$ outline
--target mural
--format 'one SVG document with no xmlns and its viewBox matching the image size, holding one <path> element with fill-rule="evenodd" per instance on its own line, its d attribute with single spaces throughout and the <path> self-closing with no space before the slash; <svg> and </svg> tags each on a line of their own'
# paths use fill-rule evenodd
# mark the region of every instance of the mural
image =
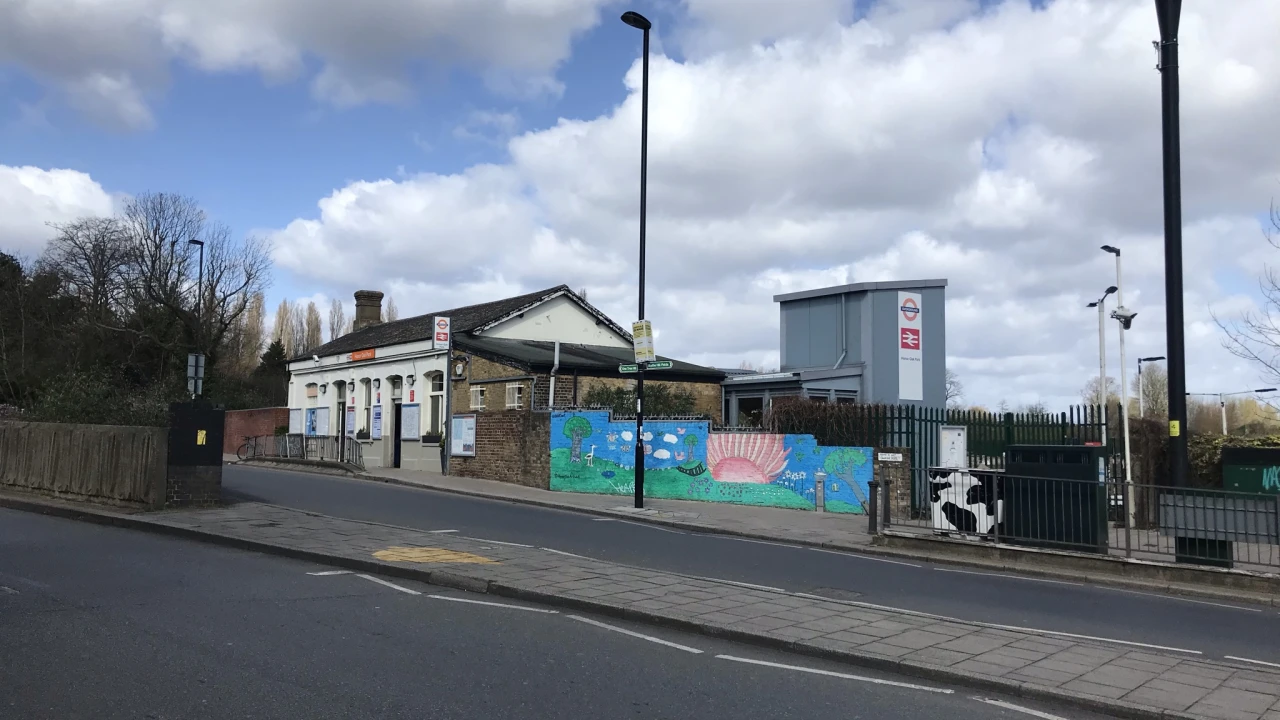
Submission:
<svg viewBox="0 0 1280 720">
<path fill-rule="evenodd" d="M 816 506 L 816 487 L 822 482 L 825 509 L 830 512 L 862 513 L 872 475 L 871 448 L 820 447 L 813 436 L 754 433 L 711 433 L 708 422 L 647 421 L 643 438 L 636 439 L 634 422 L 612 422 L 608 412 L 553 412 L 551 432 L 551 489 L 559 491 L 627 495 L 634 494 L 635 446 L 640 442 L 645 458 L 645 493 L 647 497 L 722 502 L 813 510 Z"/>
</svg>

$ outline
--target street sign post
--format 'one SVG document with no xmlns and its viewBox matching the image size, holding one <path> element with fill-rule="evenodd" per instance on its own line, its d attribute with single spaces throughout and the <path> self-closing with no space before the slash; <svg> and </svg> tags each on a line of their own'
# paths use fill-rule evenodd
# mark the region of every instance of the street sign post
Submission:
<svg viewBox="0 0 1280 720">
<path fill-rule="evenodd" d="M 639 366 L 636 364 L 620 364 L 619 367 L 619 372 L 624 374 L 631 373 L 637 373 L 639 370 Z"/>
<path fill-rule="evenodd" d="M 672 361 L 654 361 L 643 364 L 645 370 L 657 370 L 670 369 L 674 366 Z M 641 369 L 641 364 L 619 364 L 619 372 L 624 374 L 637 373 Z"/>
</svg>

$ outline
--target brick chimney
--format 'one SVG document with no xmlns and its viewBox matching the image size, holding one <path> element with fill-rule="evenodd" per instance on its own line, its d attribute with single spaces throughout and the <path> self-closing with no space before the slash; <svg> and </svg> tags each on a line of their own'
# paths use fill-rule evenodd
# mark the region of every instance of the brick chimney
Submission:
<svg viewBox="0 0 1280 720">
<path fill-rule="evenodd" d="M 359 290 L 354 293 L 355 301 L 355 315 L 353 323 L 353 331 L 358 331 L 366 327 L 382 323 L 382 303 L 384 292 L 369 290 Z"/>
</svg>

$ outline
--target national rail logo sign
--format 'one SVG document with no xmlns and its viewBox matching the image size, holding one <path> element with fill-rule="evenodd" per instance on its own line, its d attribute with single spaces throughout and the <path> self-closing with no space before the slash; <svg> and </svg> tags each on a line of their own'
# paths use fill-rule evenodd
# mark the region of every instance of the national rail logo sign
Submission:
<svg viewBox="0 0 1280 720">
<path fill-rule="evenodd" d="M 919 350 L 921 347 L 920 331 L 912 328 L 901 328 L 900 348 L 910 350 Z"/>
<path fill-rule="evenodd" d="M 903 300 L 899 309 L 904 319 L 909 322 L 915 322 L 920 313 L 919 303 L 912 297 L 908 297 Z"/>
</svg>

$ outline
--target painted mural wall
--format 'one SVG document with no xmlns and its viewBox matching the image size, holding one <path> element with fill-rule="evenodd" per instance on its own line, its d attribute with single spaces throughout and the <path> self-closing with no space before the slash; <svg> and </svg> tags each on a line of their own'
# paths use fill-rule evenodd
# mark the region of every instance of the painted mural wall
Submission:
<svg viewBox="0 0 1280 720">
<path fill-rule="evenodd" d="M 872 449 L 819 446 L 813 436 L 754 433 L 712 433 L 708 423 L 656 420 L 645 422 L 645 497 L 720 502 L 815 510 L 817 482 L 823 482 L 826 512 L 862 513 L 872 474 Z M 551 442 L 551 490 L 631 496 L 634 492 L 635 427 L 633 422 L 612 422 L 607 411 L 552 413 Z"/>
</svg>

